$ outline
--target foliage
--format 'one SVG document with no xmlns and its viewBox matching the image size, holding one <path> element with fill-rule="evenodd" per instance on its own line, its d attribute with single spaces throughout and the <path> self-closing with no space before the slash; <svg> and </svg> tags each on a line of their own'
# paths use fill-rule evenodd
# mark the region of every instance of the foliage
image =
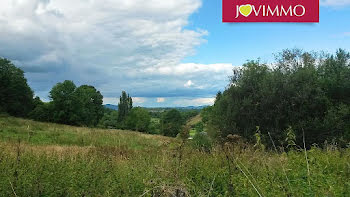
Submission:
<svg viewBox="0 0 350 197">
<path fill-rule="evenodd" d="M 135 107 L 137 108 L 132 108 L 126 119 L 126 129 L 128 129 L 143 132 L 148 132 L 151 120 L 151 117 L 149 113 L 146 109 L 139 107 Z"/>
<path fill-rule="evenodd" d="M 296 140 L 296 136 L 292 128 L 292 127 L 289 126 L 286 130 L 285 133 L 286 131 L 286 137 L 285 141 L 287 145 L 286 148 L 288 149 L 292 149 L 297 147 L 295 146 L 297 146 L 295 142 Z"/>
<path fill-rule="evenodd" d="M 184 125 L 186 126 L 183 126 L 182 130 L 178 133 L 176 137 L 179 139 L 180 139 L 184 142 L 185 142 L 189 139 L 190 135 L 190 133 L 191 127 L 188 125 Z"/>
<path fill-rule="evenodd" d="M 261 151 L 265 150 L 265 146 L 263 142 L 262 141 L 262 135 L 259 127 L 257 125 L 257 129 L 255 135 L 254 133 L 255 139 L 255 141 L 254 148 L 258 150 L 263 150 Z"/>
<path fill-rule="evenodd" d="M 102 118 L 104 113 L 103 102 L 103 97 L 100 92 L 96 90 L 93 86 L 84 85 L 79 87 L 75 90 L 75 95 L 77 99 L 78 110 L 79 116 L 78 124 L 80 125 L 91 126 L 96 126 L 101 118 Z"/>
<path fill-rule="evenodd" d="M 153 118 L 151 114 L 152 119 L 151 117 L 151 120 L 149 128 L 149 132 L 147 133 L 154 134 L 161 134 L 160 131 L 161 126 L 160 123 L 160 118 Z"/>
<path fill-rule="evenodd" d="M 0 58 L 0 111 L 6 112 L 11 115 L 16 116 L 20 116 L 24 117 L 28 115 L 28 114 L 33 108 L 33 92 L 29 86 L 28 87 L 27 81 L 24 76 L 24 72 L 19 68 L 18 68 L 8 60 Z"/>
<path fill-rule="evenodd" d="M 118 111 L 106 108 L 103 116 L 100 121 L 98 125 L 98 127 L 103 128 L 107 128 L 112 129 L 112 128 L 116 129 L 118 124 Z"/>
<path fill-rule="evenodd" d="M 122 91 L 122 95 L 120 96 L 120 100 L 118 106 L 118 122 L 120 123 L 125 120 L 129 112 L 131 111 L 132 107 L 132 98 L 124 91 Z"/>
<path fill-rule="evenodd" d="M 292 151 L 285 153 L 277 153 L 273 151 L 261 151 L 257 152 L 247 144 L 244 148 L 227 150 L 231 154 L 225 155 L 219 147 L 213 146 L 210 152 L 198 151 L 190 146 L 185 146 L 182 150 L 181 164 L 174 156 L 178 155 L 181 140 L 161 136 L 141 134 L 136 132 L 115 130 L 105 130 L 75 127 L 64 125 L 37 122 L 15 118 L 1 116 L 0 121 L 0 196 L 153 196 L 175 196 L 179 193 L 184 193 L 188 196 L 230 196 L 229 190 L 237 196 L 257 196 L 255 186 L 262 196 L 347 196 L 350 192 L 350 149 L 340 149 L 336 147 L 331 149 L 313 147 L 307 151 L 310 173 L 307 170 L 304 152 Z M 228 169 L 232 169 L 232 174 L 228 173 Z"/>
<path fill-rule="evenodd" d="M 164 112 L 164 113 L 161 120 L 161 131 L 163 135 L 172 137 L 176 137 L 177 135 L 181 130 L 184 123 L 184 121 L 179 111 L 175 109 L 174 109 Z"/>
<path fill-rule="evenodd" d="M 192 144 L 194 148 L 205 151 L 205 152 L 209 152 L 211 150 L 212 146 L 212 141 L 206 132 L 197 132 L 194 136 L 192 140 Z"/>
<path fill-rule="evenodd" d="M 203 108 L 200 113 L 200 115 L 202 118 L 202 122 L 206 125 L 209 123 L 210 119 L 210 117 L 212 113 L 213 106 L 210 106 Z"/>
<path fill-rule="evenodd" d="M 196 131 L 196 132 L 200 133 L 198 132 L 203 132 L 204 130 L 204 125 L 202 121 L 200 122 L 196 123 L 198 124 L 193 125 Z"/>
<path fill-rule="evenodd" d="M 350 57 L 349 53 L 339 49 L 335 55 L 322 55 L 296 50 L 285 50 L 276 56 L 276 64 L 272 65 L 263 64 L 258 61 L 250 61 L 243 65 L 242 69 L 235 71 L 231 79 L 231 85 L 222 93 L 218 93 L 214 106 L 203 111 L 203 121 L 215 128 L 217 137 L 225 137 L 230 134 L 237 134 L 249 140 L 254 142 L 255 127 L 260 126 L 262 137 L 267 137 L 268 131 L 277 145 L 283 144 L 285 137 L 284 132 L 290 125 L 295 132 L 297 145 L 303 146 L 303 132 L 307 142 L 306 146 L 316 143 L 321 144 L 326 140 L 330 141 L 335 138 L 345 144 L 350 141 L 350 138 L 345 134 L 349 132 L 350 124 L 349 118 L 350 92 L 350 68 L 349 63 Z M 269 146 L 273 146 L 271 140 L 266 140 Z"/>
<path fill-rule="evenodd" d="M 36 106 L 32 112 L 30 113 L 30 117 L 35 120 L 49 122 L 53 122 L 74 125 L 88 126 L 92 127 L 97 125 L 102 117 L 103 117 L 104 109 L 102 105 L 103 97 L 100 92 L 96 90 L 93 86 L 83 85 L 77 88 L 73 82 L 67 80 L 62 83 L 58 83 L 54 86 L 50 92 L 50 97 L 52 101 L 48 103 L 44 103 L 38 98 L 35 99 Z"/>
<path fill-rule="evenodd" d="M 49 96 L 52 100 L 53 109 L 52 114 L 52 118 L 54 122 L 73 125 L 77 125 L 79 119 L 78 106 L 77 104 L 78 100 L 75 94 L 76 86 L 72 81 L 67 80 L 62 83 L 58 83 L 52 88 L 50 92 L 50 96 Z"/>
<path fill-rule="evenodd" d="M 54 121 L 52 116 L 53 108 L 53 104 L 51 103 L 40 103 L 42 104 L 38 104 L 30 113 L 29 116 L 30 118 L 38 121 L 47 122 L 52 122 Z"/>
<path fill-rule="evenodd" d="M 188 110 L 184 111 L 181 111 L 181 115 L 184 121 L 187 121 L 199 114 L 199 111 L 197 110 Z"/>
</svg>

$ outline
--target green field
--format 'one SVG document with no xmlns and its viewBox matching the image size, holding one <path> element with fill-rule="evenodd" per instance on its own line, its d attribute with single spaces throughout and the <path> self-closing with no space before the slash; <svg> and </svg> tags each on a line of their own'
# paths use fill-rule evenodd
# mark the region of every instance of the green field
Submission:
<svg viewBox="0 0 350 197">
<path fill-rule="evenodd" d="M 214 147 L 212 151 L 206 152 L 194 149 L 189 141 L 184 144 L 178 139 L 154 135 L 148 135 L 130 131 L 93 129 L 68 126 L 48 123 L 42 123 L 16 118 L 0 116 L 0 196 L 260 196 L 348 196 L 350 192 L 350 149 L 339 149 L 335 146 L 328 145 L 324 150 L 315 147 L 305 153 L 301 150 L 279 153 L 272 151 L 259 151 L 248 145 L 242 144 L 227 144 L 222 147 Z"/>
</svg>

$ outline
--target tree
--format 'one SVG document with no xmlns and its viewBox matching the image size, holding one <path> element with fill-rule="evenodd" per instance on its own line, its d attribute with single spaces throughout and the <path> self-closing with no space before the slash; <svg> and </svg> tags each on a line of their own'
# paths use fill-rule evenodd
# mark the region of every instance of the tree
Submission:
<svg viewBox="0 0 350 197">
<path fill-rule="evenodd" d="M 254 142 L 254 133 L 258 125 L 261 132 L 261 140 L 269 145 L 273 145 L 268 135 L 271 135 L 276 144 L 284 143 L 286 136 L 286 129 L 291 128 L 296 133 L 296 145 L 303 146 L 303 136 L 305 135 L 307 145 L 314 143 L 322 143 L 326 140 L 338 139 L 349 140 L 346 134 L 349 133 L 350 127 L 348 111 L 350 102 L 350 68 L 349 63 L 350 55 L 342 50 L 338 50 L 335 56 L 331 55 L 322 56 L 297 50 L 283 50 L 276 58 L 277 63 L 273 66 L 262 64 L 258 61 L 250 61 L 243 65 L 243 68 L 232 76 L 230 86 L 221 94 L 217 95 L 215 103 L 205 121 L 216 129 L 219 138 L 224 138 L 230 134 L 237 134 L 249 140 Z"/>
<path fill-rule="evenodd" d="M 131 110 L 133 106 L 132 99 L 125 91 L 122 91 L 122 95 L 120 97 L 120 101 L 118 105 L 118 122 L 121 123 L 124 121 L 128 114 Z"/>
<path fill-rule="evenodd" d="M 54 122 L 73 125 L 96 126 L 102 117 L 104 112 L 102 104 L 103 102 L 103 97 L 100 92 L 96 90 L 93 86 L 83 85 L 77 88 L 73 82 L 67 80 L 62 83 L 59 83 L 54 86 L 50 92 L 50 97 L 52 100 L 51 105 L 52 103 L 52 119 Z"/>
<path fill-rule="evenodd" d="M 76 86 L 72 81 L 67 80 L 62 83 L 58 83 L 54 86 L 50 92 L 50 96 L 48 96 L 52 99 L 53 109 L 52 116 L 53 114 L 53 121 L 59 123 L 65 124 L 76 125 L 79 119 L 78 107 L 77 103 L 77 99 L 75 94 Z"/>
<path fill-rule="evenodd" d="M 14 116 L 20 116 L 25 117 L 33 108 L 33 92 L 29 86 L 28 87 L 27 81 L 24 76 L 24 72 L 11 63 L 9 60 L 0 58 L 0 110 L 8 113 Z"/>
<path fill-rule="evenodd" d="M 136 107 L 131 110 L 126 119 L 126 128 L 129 129 L 138 131 L 143 132 L 148 132 L 151 120 L 151 118 L 149 112 L 145 109 L 140 107 Z"/>
<path fill-rule="evenodd" d="M 74 93 L 74 97 L 77 101 L 76 105 L 78 105 L 78 123 L 79 125 L 92 126 L 96 126 L 101 118 L 102 118 L 104 113 L 103 105 L 103 97 L 100 92 L 96 90 L 93 86 L 83 85 L 76 89 Z"/>
<path fill-rule="evenodd" d="M 49 103 L 43 103 L 39 104 L 29 113 L 29 117 L 34 120 L 44 122 L 53 122 L 52 115 L 53 109 L 53 105 L 50 101 Z"/>
<path fill-rule="evenodd" d="M 105 108 L 104 111 L 105 111 L 103 116 L 99 122 L 99 127 L 105 128 L 109 128 L 109 129 L 113 128 L 114 129 L 118 128 L 118 111 L 117 111 L 110 109 Z"/>
<path fill-rule="evenodd" d="M 176 137 L 177 135 L 181 130 L 184 123 L 183 119 L 180 112 L 178 110 L 174 109 L 171 110 L 166 112 L 165 112 L 161 119 L 161 131 L 165 136 Z"/>
</svg>

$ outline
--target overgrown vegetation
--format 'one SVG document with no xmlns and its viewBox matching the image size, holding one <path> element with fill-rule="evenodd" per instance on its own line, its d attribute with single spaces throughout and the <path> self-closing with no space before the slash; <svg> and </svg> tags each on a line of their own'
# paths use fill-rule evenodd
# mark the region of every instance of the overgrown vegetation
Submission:
<svg viewBox="0 0 350 197">
<path fill-rule="evenodd" d="M 23 72 L 6 59 L 0 59 L 0 111 L 10 115 L 35 119 L 41 123 L 0 114 L 0 195 L 5 196 L 347 196 L 350 192 L 350 54 L 342 50 L 333 55 L 302 52 L 298 50 L 285 50 L 277 56 L 275 64 L 265 64 L 258 61 L 249 61 L 240 69 L 235 70 L 230 83 L 226 90 L 217 94 L 215 104 L 202 110 L 199 115 L 199 110 L 153 109 L 133 107 L 132 98 L 124 90 L 119 100 L 118 111 L 103 108 L 102 103 L 103 96 L 94 87 L 86 85 L 78 87 L 71 81 L 56 84 L 50 92 L 51 101 L 47 103 L 42 102 L 39 97 L 33 98 L 33 94 L 24 77 Z M 48 122 L 85 126 L 90 128 L 68 126 Z M 160 134 L 170 137 L 148 135 L 144 133 Z"/>
<path fill-rule="evenodd" d="M 350 154 L 349 149 L 341 149 L 329 143 L 324 149 L 313 147 L 307 151 L 307 159 L 303 150 L 298 149 L 285 153 L 259 150 L 234 138 L 227 139 L 225 145 L 215 146 L 209 152 L 193 149 L 188 144 L 182 145 L 182 141 L 177 139 L 128 131 L 90 129 L 47 123 L 40 123 L 22 119 L 1 116 L 0 121 L 0 196 L 259 196 L 325 196 L 347 196 L 350 192 Z"/>
<path fill-rule="evenodd" d="M 275 140 L 276 145 L 287 146 L 285 139 L 285 131 L 293 131 L 296 137 L 295 141 L 298 146 L 303 147 L 303 139 L 306 139 L 306 146 L 310 147 L 313 143 L 322 144 L 326 141 L 334 141 L 344 147 L 350 142 L 350 54 L 341 49 L 334 55 L 303 52 L 299 50 L 285 50 L 276 56 L 276 64 L 269 65 L 256 61 L 250 61 L 243 65 L 242 69 L 235 71 L 232 77 L 230 86 L 222 93 L 217 94 L 214 106 L 204 111 L 205 120 L 212 136 L 218 139 L 223 138 L 230 134 L 237 134 L 252 142 L 258 125 L 260 129 L 262 141 L 270 147 L 272 147 L 269 135 Z"/>
</svg>

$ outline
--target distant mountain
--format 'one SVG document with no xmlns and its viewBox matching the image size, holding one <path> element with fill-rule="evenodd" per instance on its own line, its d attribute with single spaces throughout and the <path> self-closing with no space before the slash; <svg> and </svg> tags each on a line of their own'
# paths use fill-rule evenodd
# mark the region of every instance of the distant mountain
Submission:
<svg viewBox="0 0 350 197">
<path fill-rule="evenodd" d="M 180 111 L 199 110 L 197 111 L 199 111 L 204 108 L 208 106 L 189 106 L 185 107 L 153 107 L 145 108 L 151 112 L 163 112 L 167 110 L 174 109 L 176 109 Z"/>
<path fill-rule="evenodd" d="M 191 110 L 198 110 L 202 109 L 206 107 L 209 107 L 207 106 L 188 106 L 186 107 L 175 107 L 176 109 Z"/>
<path fill-rule="evenodd" d="M 114 110 L 118 110 L 118 106 L 117 105 L 107 104 L 105 105 L 104 106 L 104 107 L 110 109 Z"/>
<path fill-rule="evenodd" d="M 154 107 L 149 108 L 145 107 L 145 108 L 150 110 L 151 111 L 162 111 L 170 109 L 177 109 L 181 111 L 184 110 L 200 110 L 208 106 L 187 106 L 185 107 L 158 107 L 160 108 Z M 117 105 L 107 104 L 105 105 L 104 106 L 104 107 L 110 109 L 114 110 L 118 110 L 118 106 Z"/>
</svg>

